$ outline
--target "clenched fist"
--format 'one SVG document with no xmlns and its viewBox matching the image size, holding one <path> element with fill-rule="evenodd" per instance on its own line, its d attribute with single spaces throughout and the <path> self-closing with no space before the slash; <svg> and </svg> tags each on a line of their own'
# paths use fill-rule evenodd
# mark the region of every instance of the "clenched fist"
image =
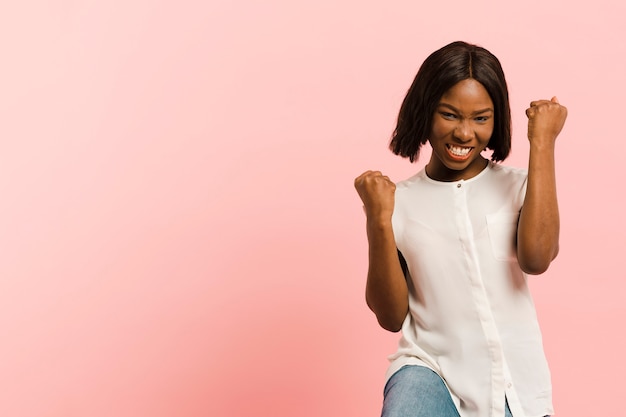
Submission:
<svg viewBox="0 0 626 417">
<path fill-rule="evenodd" d="M 531 143 L 538 141 L 553 144 L 564 125 L 567 115 L 567 108 L 559 104 L 558 99 L 554 97 L 550 100 L 540 100 L 531 102 L 530 107 L 526 110 L 526 114 L 529 120 L 528 125 L 528 137 Z"/>
<path fill-rule="evenodd" d="M 355 179 L 354 185 L 364 205 L 365 211 L 368 218 L 373 219 L 377 218 L 384 220 L 391 219 L 394 208 L 394 200 L 396 186 L 388 177 L 383 175 L 380 171 L 366 171 Z"/>
</svg>

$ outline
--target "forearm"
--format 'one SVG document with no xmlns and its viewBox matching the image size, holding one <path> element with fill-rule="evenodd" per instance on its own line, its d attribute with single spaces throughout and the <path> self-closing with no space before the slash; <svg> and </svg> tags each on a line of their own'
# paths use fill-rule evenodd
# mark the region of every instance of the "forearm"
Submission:
<svg viewBox="0 0 626 417">
<path fill-rule="evenodd" d="M 530 274 L 540 274 L 546 271 L 558 252 L 559 232 L 560 226 L 556 187 L 555 162 L 555 143 L 540 143 L 531 143 L 530 152 L 527 189 L 523 207 L 521 211 L 518 228 L 517 250 L 519 263 L 523 270 Z"/>
<path fill-rule="evenodd" d="M 367 231 L 369 246 L 369 264 L 366 289 L 366 300 L 369 307 L 376 315 L 380 325 L 388 331 L 399 331 L 408 311 L 408 288 L 399 259 L 396 245 L 390 220 L 384 221 L 367 219 Z"/>
</svg>

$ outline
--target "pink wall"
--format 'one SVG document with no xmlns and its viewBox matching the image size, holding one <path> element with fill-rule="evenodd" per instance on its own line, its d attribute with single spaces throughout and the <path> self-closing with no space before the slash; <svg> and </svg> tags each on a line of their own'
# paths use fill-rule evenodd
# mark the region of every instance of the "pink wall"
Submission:
<svg viewBox="0 0 626 417">
<path fill-rule="evenodd" d="M 457 38 L 481 44 L 501 58 L 510 85 L 514 117 L 514 152 L 507 165 L 526 166 L 525 109 L 530 100 L 556 95 L 569 109 L 569 119 L 558 143 L 558 175 L 562 222 L 562 252 L 548 272 L 531 280 L 554 378 L 556 410 L 560 416 L 603 415 L 615 411 L 626 372 L 624 323 L 626 225 L 623 192 L 625 82 L 623 1 L 599 0 L 591 4 L 561 0 L 502 3 L 433 2 L 293 1 L 55 1 L 33 0 L 0 5 L 0 325 L 0 415 L 13 417 L 262 416 L 273 417 L 378 416 L 387 355 L 395 348 L 396 336 L 379 329 L 363 298 L 367 247 L 360 202 L 352 187 L 353 178 L 367 168 L 378 168 L 400 181 L 420 168 L 427 155 L 415 166 L 390 154 L 385 148 L 401 100 L 423 58 L 433 50 Z"/>
</svg>

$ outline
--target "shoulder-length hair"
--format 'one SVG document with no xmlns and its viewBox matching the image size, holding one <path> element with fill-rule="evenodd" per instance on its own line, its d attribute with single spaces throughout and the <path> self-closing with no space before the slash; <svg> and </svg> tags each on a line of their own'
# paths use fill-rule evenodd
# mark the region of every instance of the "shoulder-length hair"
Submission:
<svg viewBox="0 0 626 417">
<path fill-rule="evenodd" d="M 479 46 L 458 41 L 447 45 L 431 54 L 422 64 L 401 105 L 396 126 L 389 147 L 394 154 L 409 158 L 412 163 L 417 160 L 421 146 L 426 143 L 431 132 L 434 113 L 443 94 L 460 81 L 467 79 L 475 79 L 485 87 L 494 105 L 494 130 L 486 148 L 493 150 L 491 158 L 494 161 L 502 161 L 508 156 L 511 146 L 511 116 L 507 85 L 500 62 L 493 54 Z"/>
</svg>

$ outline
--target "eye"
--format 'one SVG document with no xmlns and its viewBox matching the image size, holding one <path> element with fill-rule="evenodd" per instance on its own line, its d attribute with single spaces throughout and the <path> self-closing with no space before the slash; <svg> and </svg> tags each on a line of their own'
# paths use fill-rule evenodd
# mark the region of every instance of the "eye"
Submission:
<svg viewBox="0 0 626 417">
<path fill-rule="evenodd" d="M 480 123 L 484 123 L 488 121 L 490 117 L 488 116 L 479 116 L 474 119 L 474 120 Z"/>
<path fill-rule="evenodd" d="M 445 119 L 450 120 L 454 120 L 458 117 L 455 114 L 447 112 L 440 112 L 440 115 Z"/>
</svg>

